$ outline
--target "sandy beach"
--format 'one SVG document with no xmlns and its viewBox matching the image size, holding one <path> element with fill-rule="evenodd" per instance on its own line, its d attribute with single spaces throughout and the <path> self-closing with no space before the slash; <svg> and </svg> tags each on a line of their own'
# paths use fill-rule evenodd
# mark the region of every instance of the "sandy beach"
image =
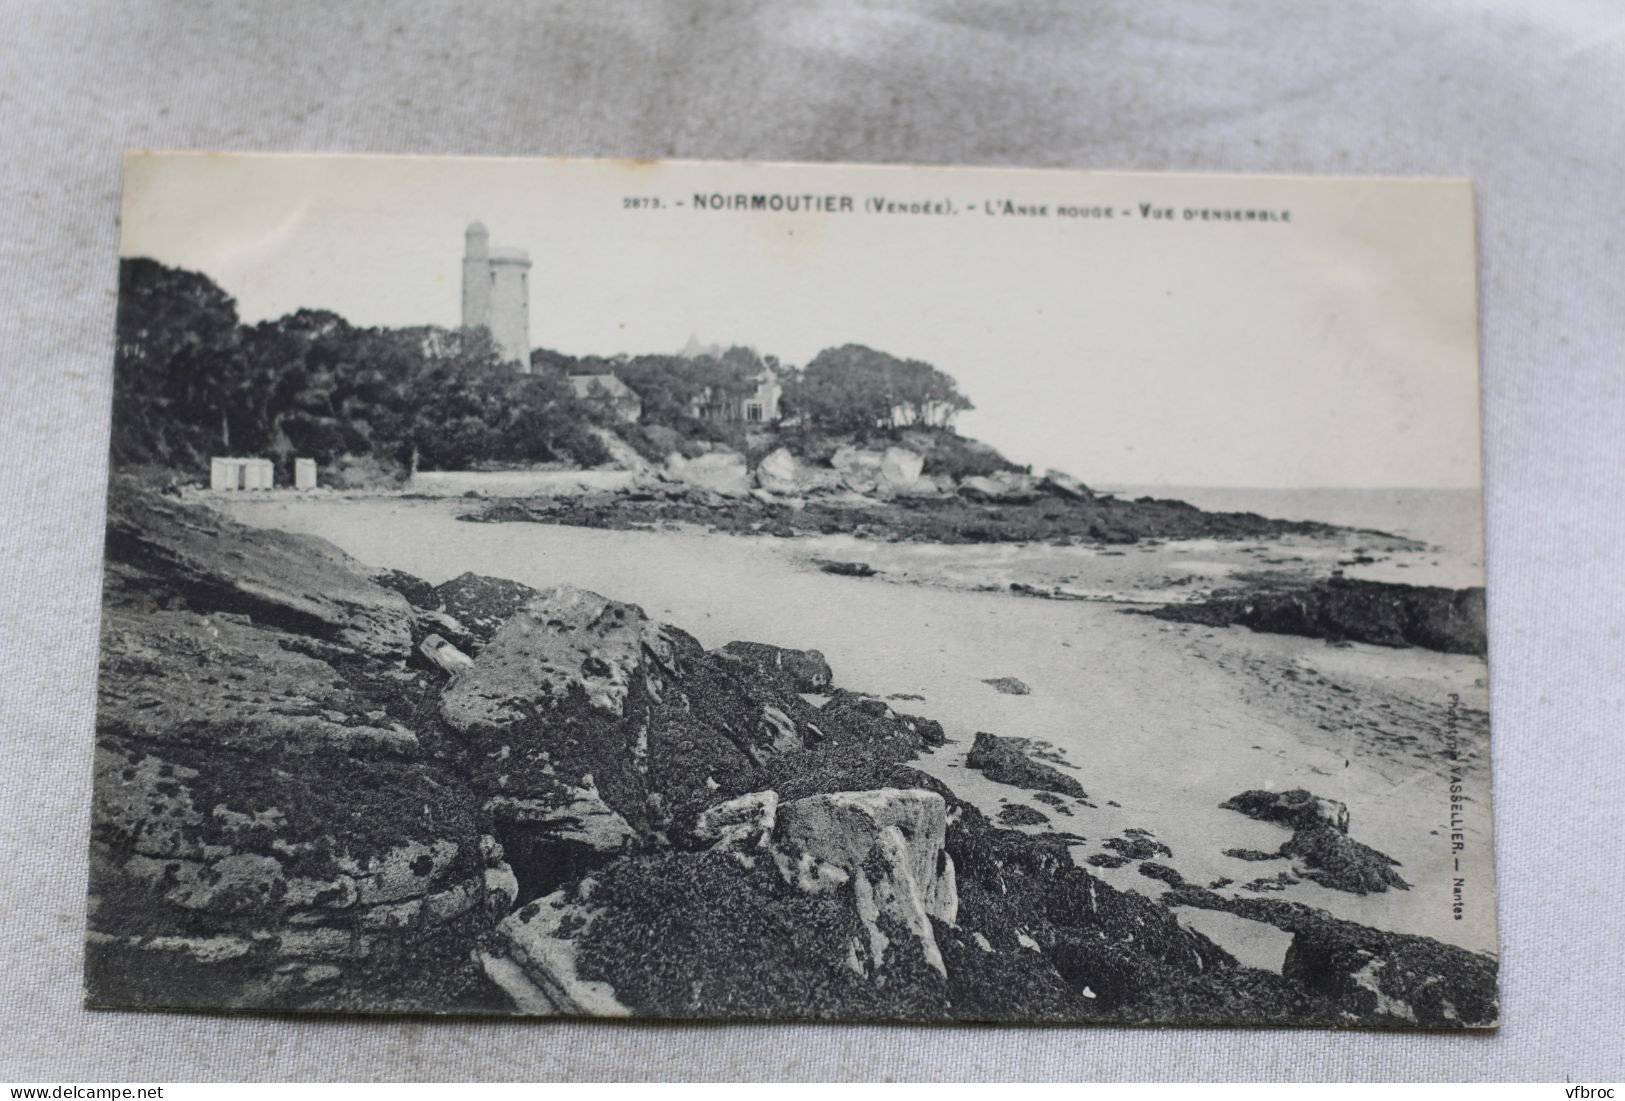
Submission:
<svg viewBox="0 0 1625 1101">
<path fill-rule="evenodd" d="M 1373 562 L 1345 567 L 1351 576 L 1405 567 L 1412 582 L 1455 583 L 1436 552 L 1354 534 L 1345 540 L 1177 541 L 1116 548 L 887 544 L 835 536 L 788 539 L 707 534 L 692 530 L 608 531 L 533 523 L 475 524 L 458 521 L 466 501 L 290 496 L 210 500 L 209 504 L 248 524 L 324 536 L 366 564 L 405 570 L 437 584 L 467 570 L 539 586 L 570 584 L 639 604 L 654 618 L 683 624 L 708 647 L 745 639 L 823 651 L 842 686 L 898 701 L 898 707 L 942 721 L 950 742 L 916 764 L 992 815 L 1011 802 L 1041 810 L 1051 821 L 1025 828 L 1073 833 L 1080 864 L 1127 830 L 1146 830 L 1173 854 L 1158 859 L 1191 883 L 1230 895 L 1290 868 L 1289 860 L 1250 861 L 1224 855 L 1226 849 L 1276 850 L 1287 831 L 1218 806 L 1242 790 L 1302 788 L 1350 803 L 1350 836 L 1394 857 L 1412 889 L 1357 896 L 1303 880 L 1256 897 L 1301 902 L 1367 926 L 1431 937 L 1475 950 L 1495 951 L 1486 664 L 1479 658 L 1168 623 L 1125 611 L 1224 588 L 1237 574 L 1273 569 L 1320 572 L 1362 550 Z M 963 766 L 976 731 L 1034 740 L 1082 784 L 1088 799 L 1045 803 Z M 1291 935 L 1233 914 L 1181 908 L 1180 917 L 1252 965 L 1278 970 Z M 1090 869 L 1121 888 L 1156 898 L 1168 889 L 1130 863 Z M 1450 840 L 1450 744 L 1457 746 L 1466 811 L 1459 852 Z M 870 578 L 832 577 L 816 564 L 828 559 L 866 561 L 880 573 Z M 985 681 L 1016 677 L 1031 692 L 1007 695 Z"/>
</svg>

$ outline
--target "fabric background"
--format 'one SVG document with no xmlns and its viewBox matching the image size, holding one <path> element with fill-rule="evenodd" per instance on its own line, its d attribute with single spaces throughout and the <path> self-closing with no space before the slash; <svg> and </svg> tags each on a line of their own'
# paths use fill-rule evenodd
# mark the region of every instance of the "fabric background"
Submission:
<svg viewBox="0 0 1625 1101">
<path fill-rule="evenodd" d="M 1623 810 L 1625 441 L 1625 12 L 1617 4 L 1566 2 L 1032 3 L 394 3 L 23 2 L 0 0 L 0 183 L 6 227 L 0 238 L 0 356 L 5 386 L 0 425 L 0 676 L 3 904 L 0 908 L 0 1079 L 23 1080 L 718 1078 L 1539 1078 L 1580 1082 L 1625 1076 L 1625 814 Z M 1342 1034 L 1296 1031 L 631 1024 L 90 1013 L 81 1008 L 80 968 L 120 165 L 125 147 L 849 160 L 1222 171 L 1469 175 L 1478 185 L 1504 1027 L 1498 1035 Z"/>
</svg>

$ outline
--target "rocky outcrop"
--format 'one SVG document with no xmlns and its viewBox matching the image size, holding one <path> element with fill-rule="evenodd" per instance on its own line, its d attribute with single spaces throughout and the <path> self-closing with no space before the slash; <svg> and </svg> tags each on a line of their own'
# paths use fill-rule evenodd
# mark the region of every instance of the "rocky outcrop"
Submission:
<svg viewBox="0 0 1625 1101">
<path fill-rule="evenodd" d="M 510 580 L 483 576 L 468 572 L 433 588 L 433 603 L 421 606 L 448 616 L 455 621 L 455 630 L 445 633 L 452 642 L 464 647 L 472 654 L 477 654 L 506 621 L 537 592 L 533 587 Z"/>
<path fill-rule="evenodd" d="M 1341 921 L 1302 922 L 1286 952 L 1282 976 L 1331 1001 L 1340 1012 L 1357 1021 L 1387 1018 L 1406 1024 L 1434 1027 L 1494 1024 L 1498 1016 L 1497 969 L 1494 959 L 1421 937 L 1390 934 Z"/>
<path fill-rule="evenodd" d="M 1350 818 L 1347 806 L 1339 801 L 1319 797 L 1302 788 L 1285 791 L 1248 790 L 1220 804 L 1221 808 L 1235 810 L 1253 818 L 1282 825 L 1294 831 L 1292 837 L 1274 854 L 1248 850 L 1227 850 L 1226 854 L 1245 860 L 1262 860 L 1291 857 L 1301 863 L 1299 875 L 1327 887 L 1357 894 L 1377 893 L 1393 888 L 1405 890 L 1410 886 L 1394 869 L 1400 862 L 1347 836 Z"/>
<path fill-rule="evenodd" d="M 805 797 L 780 808 L 775 839 L 786 851 L 781 857 L 788 881 L 804 881 L 808 870 L 799 866 L 804 858 L 839 869 L 851 884 L 856 907 L 866 935 L 866 944 L 854 944 L 853 956 L 867 971 L 883 967 L 890 938 L 882 927 L 882 916 L 901 928 L 917 942 L 926 964 L 946 976 L 946 969 L 933 932 L 932 919 L 953 925 L 959 906 L 952 859 L 945 850 L 946 806 L 942 797 L 933 791 L 883 789 Z"/>
<path fill-rule="evenodd" d="M 1303 588 L 1167 606 L 1148 613 L 1164 619 L 1215 626 L 1243 625 L 1257 631 L 1397 647 L 1416 646 L 1445 652 L 1486 656 L 1487 648 L 1485 593 L 1481 587 L 1456 590 L 1334 577 Z"/>
<path fill-rule="evenodd" d="M 669 478 L 695 488 L 729 498 L 744 498 L 750 496 L 751 482 L 745 457 L 737 452 L 727 451 L 714 451 L 689 459 L 676 452 L 667 457 L 664 473 Z"/>
<path fill-rule="evenodd" d="M 999 809 L 998 820 L 1002 825 L 1013 826 L 1036 826 L 1047 825 L 1050 820 L 1048 816 L 1035 808 L 1022 804 L 1007 804 Z"/>
<path fill-rule="evenodd" d="M 869 564 L 864 562 L 839 560 L 813 559 L 821 572 L 842 576 L 863 578 L 875 576 L 879 571 Z"/>
<path fill-rule="evenodd" d="M 1409 890 L 1410 884 L 1393 869 L 1399 866 L 1398 861 L 1329 827 L 1321 826 L 1296 830 L 1291 839 L 1282 846 L 1281 854 L 1299 861 L 1299 875 L 1328 888 L 1356 894 L 1380 893 L 1390 889 Z"/>
<path fill-rule="evenodd" d="M 1164 882 L 1173 887 L 1183 886 L 1184 881 L 1182 875 L 1176 870 L 1166 865 L 1150 861 L 1140 863 L 1137 870 L 1143 876 Z"/>
<path fill-rule="evenodd" d="M 244 616 L 262 625 L 284 628 L 380 658 L 406 657 L 412 646 L 411 610 L 402 595 L 373 583 L 370 572 L 327 541 L 311 536 L 249 528 L 211 511 L 185 506 L 173 500 L 140 490 L 133 481 L 115 477 L 108 488 L 107 557 L 120 567 L 119 585 L 129 590 L 146 589 L 182 600 L 191 611 Z"/>
<path fill-rule="evenodd" d="M 966 767 L 979 770 L 993 780 L 1032 791 L 1049 791 L 1083 800 L 1087 795 L 1079 782 L 1049 765 L 1033 760 L 1014 741 L 985 732 L 977 732 L 972 748 L 966 758 Z"/>
<path fill-rule="evenodd" d="M 87 984 L 93 1005 L 955 1020 L 1175 1022 L 1480 1023 L 1493 1011 L 1494 962 L 1285 909 L 1268 913 L 1297 924 L 1286 977 L 1246 969 L 1158 901 L 1116 890 L 1073 862 L 1071 836 L 1000 828 L 909 761 L 945 740 L 941 725 L 840 687 L 819 654 L 745 642 L 713 651 L 628 604 L 567 587 L 537 591 L 467 576 L 427 594 L 411 577 L 370 573 L 327 546 L 320 566 L 356 606 L 364 630 L 327 616 L 319 593 L 273 592 L 293 545 L 274 540 L 260 563 L 259 533 L 222 532 L 217 516 L 130 492 L 119 523 L 165 531 L 163 557 L 138 533 L 111 540 L 100 699 Z M 1083 798 L 1076 783 L 1011 742 L 986 736 L 972 750 L 988 773 Z M 396 633 L 414 640 L 431 612 L 456 622 L 482 645 L 448 668 L 378 643 Z M 1179 905 L 1215 904 L 1148 864 Z M 219 601 L 248 577 L 256 599 L 228 610 Z M 244 556 L 224 565 L 209 559 L 222 540 Z M 1337 830 L 1319 813 L 1298 831 Z M 1287 903 L 1254 897 L 1222 905 Z"/>
<path fill-rule="evenodd" d="M 1077 478 L 1055 469 L 1047 469 L 1037 488 L 1042 492 L 1066 499 L 1078 501 L 1094 500 L 1096 494 Z"/>
<path fill-rule="evenodd" d="M 811 534 L 846 534 L 868 539 L 949 544 L 1003 543 L 1126 544 L 1146 539 L 1271 537 L 1290 534 L 1325 537 L 1342 531 L 1324 524 L 1269 519 L 1251 513 L 1206 513 L 1183 502 L 1143 498 L 1132 501 L 1072 491 L 1054 480 L 1021 475 L 977 481 L 979 473 L 956 484 L 948 472 L 926 472 L 908 488 L 883 490 L 879 470 L 884 453 L 855 451 L 842 459 L 845 469 L 796 465 L 794 486 L 773 472 L 792 468 L 770 463 L 765 477 L 758 465 L 755 491 L 724 493 L 676 480 L 568 497 L 509 499 L 488 504 L 462 518 L 482 522 L 535 522 L 610 529 L 637 529 L 675 522 L 696 524 L 713 531 L 770 534 L 783 537 Z"/>
<path fill-rule="evenodd" d="M 559 587 L 540 592 L 511 615 L 486 646 L 477 665 L 442 694 L 441 714 L 449 725 L 463 733 L 509 727 L 539 707 L 557 707 L 575 701 L 609 714 L 622 715 L 630 695 L 643 680 L 645 647 L 664 648 L 658 632 L 635 606 L 620 604 L 588 591 Z"/>
<path fill-rule="evenodd" d="M 910 494 L 923 488 L 934 489 L 934 485 L 927 483 L 922 488 L 922 477 L 924 466 L 924 457 L 915 452 L 902 447 L 889 447 L 882 454 L 878 470 L 877 487 L 882 494 Z"/>
<path fill-rule="evenodd" d="M 754 473 L 756 486 L 771 493 L 788 495 L 802 492 L 804 488 L 800 463 L 787 448 L 781 447 L 769 453 L 758 462 Z"/>
<path fill-rule="evenodd" d="M 760 643 L 735 641 L 724 645 L 717 653 L 723 656 L 735 658 L 762 674 L 783 674 L 789 677 L 797 692 L 820 693 L 830 690 L 833 680 L 832 670 L 821 652 L 815 649 L 797 650 Z"/>
<path fill-rule="evenodd" d="M 1126 862 L 1151 860 L 1157 857 L 1173 857 L 1172 850 L 1165 844 L 1156 840 L 1149 830 L 1132 828 L 1124 831 L 1122 836 L 1108 839 L 1103 843 L 1103 847 L 1115 853 Z"/>
<path fill-rule="evenodd" d="M 1040 498 L 1040 480 L 1031 475 L 1012 471 L 1000 471 L 991 475 L 966 477 L 960 480 L 957 490 L 960 496 L 972 501 L 1002 504 L 1032 504 Z"/>
<path fill-rule="evenodd" d="M 1221 809 L 1230 809 L 1255 819 L 1280 824 L 1292 829 L 1307 828 L 1326 825 L 1344 833 L 1348 832 L 1349 812 L 1345 803 L 1316 796 L 1305 789 L 1298 788 L 1280 792 L 1261 790 L 1245 791 L 1220 804 Z"/>
<path fill-rule="evenodd" d="M 693 833 L 694 839 L 714 849 L 732 850 L 746 853 L 767 848 L 776 825 L 779 800 L 776 792 L 767 790 L 736 797 L 710 806 L 696 818 Z"/>
<path fill-rule="evenodd" d="M 581 978 L 576 968 L 576 942 L 589 930 L 602 911 L 590 905 L 592 880 L 586 880 L 531 902 L 507 917 L 496 928 L 488 946 L 477 954 L 486 975 L 508 995 L 517 1011 L 531 1015 L 622 1017 L 632 1015 L 608 983 Z"/>
<path fill-rule="evenodd" d="M 1498 1023 L 1497 963 L 1494 956 L 1448 945 L 1427 937 L 1380 931 L 1333 917 L 1325 911 L 1299 903 L 1253 897 L 1226 897 L 1187 883 L 1163 895 L 1166 904 L 1224 911 L 1293 933 L 1283 965 L 1283 979 L 1307 998 L 1315 1016 L 1330 1023 L 1437 1028 L 1484 1027 Z"/>
<path fill-rule="evenodd" d="M 835 451 L 830 460 L 830 465 L 838 473 L 842 487 L 857 493 L 874 493 L 879 487 L 882 476 L 883 452 L 847 446 L 842 446 Z"/>
<path fill-rule="evenodd" d="M 436 681 L 400 664 L 396 642 L 407 632 L 407 602 L 337 550 L 312 539 L 293 543 L 115 482 L 105 597 L 91 853 L 91 912 L 86 961 L 87 992 L 93 1004 L 234 1007 L 404 1008 L 442 1003 L 452 1007 L 496 1006 L 468 959 L 468 944 L 512 898 L 504 894 L 501 850 L 481 847 L 475 795 L 455 769 L 447 770 L 429 715 Z"/>
</svg>

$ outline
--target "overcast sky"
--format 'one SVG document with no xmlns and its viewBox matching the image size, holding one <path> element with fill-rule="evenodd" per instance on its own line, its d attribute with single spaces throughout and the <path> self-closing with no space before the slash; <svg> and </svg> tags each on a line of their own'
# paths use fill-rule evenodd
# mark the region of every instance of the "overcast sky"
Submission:
<svg viewBox="0 0 1625 1101">
<path fill-rule="evenodd" d="M 1480 480 L 1472 195 L 1463 181 L 1351 181 L 1007 171 L 520 160 L 189 155 L 136 157 L 127 163 L 122 252 L 204 272 L 233 294 L 247 322 L 307 307 L 334 310 L 360 325 L 458 324 L 463 230 L 476 217 L 488 224 L 492 242 L 531 253 L 531 342 L 569 353 L 674 352 L 688 340 L 747 344 L 800 365 L 825 347 L 853 341 L 930 362 L 950 373 L 978 406 L 960 427 L 1035 468 L 1059 467 L 1095 484 L 1269 486 L 1476 486 Z M 852 196 L 853 212 L 696 211 L 694 193 Z M 872 214 L 863 209 L 869 199 L 952 202 L 954 214 Z M 1186 219 L 1186 209 L 1290 211 L 1290 220 L 1252 223 Z M 1047 206 L 1048 217 L 988 214 L 985 203 Z M 1109 207 L 1112 219 L 1058 217 L 1059 206 Z M 1173 210 L 1171 221 L 1140 218 L 1141 203 Z M 627 209 L 632 198 L 660 198 L 664 209 Z"/>
</svg>

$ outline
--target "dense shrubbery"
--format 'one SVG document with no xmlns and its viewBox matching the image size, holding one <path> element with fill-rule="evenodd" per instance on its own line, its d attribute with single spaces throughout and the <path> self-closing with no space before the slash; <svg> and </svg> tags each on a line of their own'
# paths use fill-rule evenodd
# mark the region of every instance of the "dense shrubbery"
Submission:
<svg viewBox="0 0 1625 1101">
<path fill-rule="evenodd" d="M 263 454 L 286 464 L 295 454 L 313 457 L 325 466 L 345 457 L 366 457 L 400 468 L 464 468 L 480 464 L 564 461 L 593 464 L 609 457 L 590 429 L 601 414 L 577 401 L 558 373 L 524 375 L 503 364 L 485 331 L 359 328 L 330 312 L 305 310 L 250 326 L 239 323 L 234 301 L 206 277 L 141 258 L 122 261 L 115 367 L 112 457 L 118 465 L 153 464 L 202 474 L 212 454 Z"/>
<path fill-rule="evenodd" d="M 821 351 L 806 367 L 788 372 L 785 384 L 786 409 L 806 424 L 826 434 L 849 433 L 866 434 L 877 428 L 946 427 L 957 413 L 974 408 L 949 375 L 922 361 L 902 359 L 862 345 L 850 344 Z"/>
<path fill-rule="evenodd" d="M 947 425 L 958 411 L 972 408 L 950 377 L 928 364 L 853 344 L 827 349 L 799 369 L 741 346 L 706 354 L 576 357 L 548 349 L 534 350 L 528 375 L 503 362 L 485 330 L 362 328 L 333 313 L 308 309 L 252 325 L 241 324 L 233 299 L 207 277 L 140 258 L 122 261 L 114 392 L 113 461 L 121 467 L 150 466 L 202 476 L 212 455 L 270 456 L 289 474 L 294 455 L 313 457 L 333 474 L 352 469 L 370 485 L 384 472 L 561 462 L 592 466 L 611 459 L 597 429 L 611 427 L 648 460 L 725 445 L 755 458 L 781 444 L 816 463 L 847 443 L 879 448 L 900 442 L 925 454 L 927 472 L 959 476 L 1012 468 L 996 451 L 955 435 Z M 638 394 L 642 422 L 629 426 L 608 402 L 577 397 L 565 376 L 613 374 Z M 768 371 L 783 383 L 782 425 L 746 424 L 718 414 L 751 394 Z"/>
</svg>

